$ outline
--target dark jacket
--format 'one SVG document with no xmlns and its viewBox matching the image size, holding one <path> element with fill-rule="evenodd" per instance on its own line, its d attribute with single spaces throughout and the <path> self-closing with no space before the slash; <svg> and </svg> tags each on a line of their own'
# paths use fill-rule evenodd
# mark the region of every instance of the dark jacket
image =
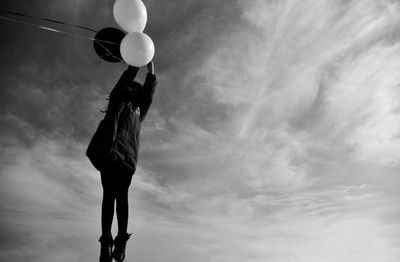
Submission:
<svg viewBox="0 0 400 262">
<path fill-rule="evenodd" d="M 116 165 L 124 169 L 131 174 L 135 173 L 138 156 L 141 124 L 149 110 L 157 83 L 155 75 L 148 73 L 143 87 L 133 82 L 137 72 L 135 68 L 130 66 L 122 75 L 110 94 L 110 98 L 107 111 L 105 117 L 100 123 L 87 149 L 86 153 L 90 160 L 97 170 L 102 171 L 108 167 Z"/>
</svg>

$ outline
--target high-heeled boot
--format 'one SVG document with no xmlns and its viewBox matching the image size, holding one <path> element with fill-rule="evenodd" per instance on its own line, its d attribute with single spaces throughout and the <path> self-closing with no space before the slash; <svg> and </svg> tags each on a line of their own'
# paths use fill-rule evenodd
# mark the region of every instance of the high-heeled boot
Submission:
<svg viewBox="0 0 400 262">
<path fill-rule="evenodd" d="M 118 262 L 122 262 L 125 258 L 125 254 L 126 244 L 131 235 L 132 234 L 124 233 L 118 233 L 118 234 L 114 240 L 114 245 L 113 258 Z"/>
<path fill-rule="evenodd" d="M 111 262 L 112 260 L 113 239 L 113 237 L 112 236 L 110 232 L 110 234 L 104 235 L 101 236 L 99 240 L 100 244 L 101 242 L 100 258 L 100 262 Z"/>
</svg>

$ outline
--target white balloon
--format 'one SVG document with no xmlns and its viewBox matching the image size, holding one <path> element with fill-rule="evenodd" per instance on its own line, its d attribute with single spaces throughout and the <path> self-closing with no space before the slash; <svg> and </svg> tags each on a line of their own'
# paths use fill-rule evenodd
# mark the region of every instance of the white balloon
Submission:
<svg viewBox="0 0 400 262">
<path fill-rule="evenodd" d="M 113 7 L 113 11 L 114 17 L 118 25 L 124 30 L 129 33 L 134 32 L 143 32 L 147 22 L 147 12 L 146 8 L 144 4 L 141 0 L 116 0 Z"/>
<path fill-rule="evenodd" d="M 125 62 L 133 66 L 141 67 L 149 63 L 152 59 L 154 55 L 155 51 L 154 43 L 151 38 L 147 35 L 143 33 L 139 32 L 133 32 L 126 35 L 122 41 L 120 47 L 120 51 L 121 55 Z"/>
</svg>

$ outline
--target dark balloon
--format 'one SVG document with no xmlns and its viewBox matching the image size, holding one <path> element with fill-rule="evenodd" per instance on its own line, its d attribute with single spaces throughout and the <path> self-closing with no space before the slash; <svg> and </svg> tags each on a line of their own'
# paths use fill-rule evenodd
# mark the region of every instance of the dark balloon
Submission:
<svg viewBox="0 0 400 262">
<path fill-rule="evenodd" d="M 121 56 L 120 49 L 120 45 L 122 41 L 126 34 L 122 31 L 116 28 L 108 27 L 102 29 L 98 31 L 94 38 L 94 48 L 97 55 L 102 59 L 108 62 L 122 62 L 123 60 Z"/>
</svg>

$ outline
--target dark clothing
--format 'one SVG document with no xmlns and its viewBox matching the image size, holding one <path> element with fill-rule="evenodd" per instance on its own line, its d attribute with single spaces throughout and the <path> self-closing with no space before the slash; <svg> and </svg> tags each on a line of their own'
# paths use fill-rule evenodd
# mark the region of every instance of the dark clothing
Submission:
<svg viewBox="0 0 400 262">
<path fill-rule="evenodd" d="M 118 230 L 122 233 L 127 231 L 129 213 L 128 194 L 129 187 L 131 183 L 133 175 L 130 173 L 126 173 L 126 171 L 122 170 L 118 167 L 108 166 L 105 170 L 101 171 L 101 181 L 103 189 L 102 212 L 102 216 L 101 223 L 103 236 L 111 233 L 112 224 L 114 213 L 114 205 L 116 201 L 116 209 L 118 224 Z"/>
<path fill-rule="evenodd" d="M 105 118 L 110 117 L 115 114 L 118 106 L 122 103 L 131 102 L 133 108 L 139 107 L 140 111 L 140 121 L 144 120 L 150 106 L 153 98 L 156 85 L 157 85 L 156 76 L 153 74 L 147 73 L 145 81 L 143 87 L 139 87 L 138 83 L 133 81 L 136 76 L 137 72 L 134 67 L 129 66 L 122 75 L 116 85 L 113 89 L 110 94 L 110 99 L 107 112 Z"/>
<path fill-rule="evenodd" d="M 116 196 L 119 192 L 123 192 L 128 191 L 128 189 L 131 183 L 132 179 L 132 174 L 128 173 L 127 174 L 124 170 L 120 170 L 117 166 L 117 168 L 113 167 L 110 167 L 100 172 L 101 176 L 101 182 L 104 190 L 111 192 Z"/>
<path fill-rule="evenodd" d="M 98 171 L 103 171 L 109 166 L 119 166 L 125 173 L 135 173 L 138 156 L 141 123 L 145 118 L 151 104 L 157 82 L 154 74 L 148 73 L 143 87 L 139 84 L 133 81 L 138 70 L 130 66 L 122 75 L 110 94 L 110 98 L 107 111 L 105 117 L 100 123 L 89 145 L 86 153 L 92 163 Z"/>
</svg>

